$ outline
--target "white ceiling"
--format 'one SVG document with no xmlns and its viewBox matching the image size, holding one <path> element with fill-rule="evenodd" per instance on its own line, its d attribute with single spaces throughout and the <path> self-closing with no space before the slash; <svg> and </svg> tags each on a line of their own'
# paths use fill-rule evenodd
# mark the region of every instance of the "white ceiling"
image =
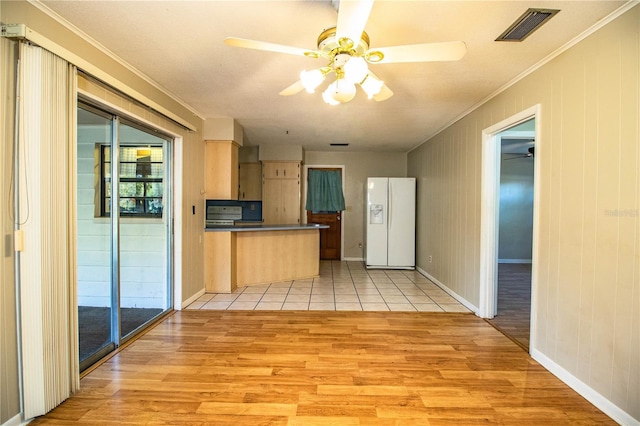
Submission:
<svg viewBox="0 0 640 426">
<path fill-rule="evenodd" d="M 458 62 L 386 64 L 371 65 L 371 69 L 394 91 L 394 96 L 382 103 L 370 100 L 360 91 L 351 103 L 332 107 L 322 101 L 320 91 L 310 95 L 303 91 L 291 97 L 278 96 L 279 92 L 297 80 L 300 71 L 326 65 L 322 60 L 284 54 L 229 47 L 223 43 L 224 37 L 233 36 L 315 50 L 317 37 L 325 29 L 336 25 L 337 13 L 330 0 L 244 1 L 75 1 L 55 0 L 42 3 L 187 104 L 201 117 L 233 117 L 244 127 L 245 145 L 298 144 L 309 150 L 328 150 L 333 142 L 351 144 L 346 150 L 408 151 L 421 143 L 493 93 L 622 6 L 626 1 L 453 1 L 413 1 L 379 0 L 375 2 L 365 29 L 371 40 L 371 47 L 463 40 L 467 45 L 467 55 Z M 529 7 L 560 9 L 560 13 L 521 43 L 493 41 Z"/>
</svg>

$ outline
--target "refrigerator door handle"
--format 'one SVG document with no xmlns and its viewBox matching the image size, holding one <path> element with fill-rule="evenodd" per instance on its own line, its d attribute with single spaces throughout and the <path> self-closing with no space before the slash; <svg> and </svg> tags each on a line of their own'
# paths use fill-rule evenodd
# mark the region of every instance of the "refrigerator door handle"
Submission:
<svg viewBox="0 0 640 426">
<path fill-rule="evenodd" d="M 389 228 L 392 222 L 392 205 L 393 207 L 392 200 L 392 186 L 390 180 L 388 183 L 388 200 L 387 211 L 388 219 L 387 228 Z"/>
</svg>

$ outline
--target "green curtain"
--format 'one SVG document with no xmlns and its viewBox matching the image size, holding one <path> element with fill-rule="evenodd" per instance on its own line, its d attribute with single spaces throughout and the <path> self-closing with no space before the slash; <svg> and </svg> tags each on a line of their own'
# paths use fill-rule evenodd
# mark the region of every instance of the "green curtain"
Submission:
<svg viewBox="0 0 640 426">
<path fill-rule="evenodd" d="M 310 169 L 308 175 L 308 184 L 306 210 L 315 211 L 341 211 L 345 210 L 344 198 L 342 188 L 341 175 L 339 171 L 334 171 L 316 170 Z"/>
</svg>

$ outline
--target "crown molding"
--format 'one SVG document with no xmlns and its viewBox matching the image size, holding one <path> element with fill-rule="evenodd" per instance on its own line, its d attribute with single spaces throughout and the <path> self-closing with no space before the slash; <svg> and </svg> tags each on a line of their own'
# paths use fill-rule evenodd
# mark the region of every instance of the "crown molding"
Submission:
<svg viewBox="0 0 640 426">
<path fill-rule="evenodd" d="M 38 0 L 26 0 L 32 5 L 50 17 L 58 22 L 77 36 L 86 41 L 101 52 L 156 89 L 165 94 L 199 118 L 205 121 L 205 115 L 188 104 L 177 95 L 173 93 L 145 74 L 130 64 L 89 35 L 61 16 L 49 8 Z"/>
<path fill-rule="evenodd" d="M 435 131 L 421 142 L 406 152 L 408 153 L 413 151 L 451 126 L 479 108 L 488 102 L 548 63 L 574 46 L 599 30 L 636 6 L 640 4 L 640 0 L 629 0 L 619 8 L 611 13 L 601 20 L 532 66 L 465 111 Z"/>
</svg>

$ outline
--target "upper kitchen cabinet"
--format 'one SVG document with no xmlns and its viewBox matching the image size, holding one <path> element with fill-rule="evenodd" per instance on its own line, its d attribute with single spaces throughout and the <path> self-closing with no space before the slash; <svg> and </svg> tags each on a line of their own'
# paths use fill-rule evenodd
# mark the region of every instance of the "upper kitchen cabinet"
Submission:
<svg viewBox="0 0 640 426">
<path fill-rule="evenodd" d="M 205 199 L 238 200 L 238 145 L 233 141 L 205 141 Z"/>
<path fill-rule="evenodd" d="M 260 163 L 256 162 L 250 162 L 244 163 L 245 162 L 239 164 L 239 183 L 238 200 L 247 200 L 254 201 L 262 199 L 262 167 Z"/>
<path fill-rule="evenodd" d="M 266 179 L 299 179 L 300 175 L 300 162 L 284 162 L 265 161 L 263 164 L 263 177 Z"/>
</svg>

